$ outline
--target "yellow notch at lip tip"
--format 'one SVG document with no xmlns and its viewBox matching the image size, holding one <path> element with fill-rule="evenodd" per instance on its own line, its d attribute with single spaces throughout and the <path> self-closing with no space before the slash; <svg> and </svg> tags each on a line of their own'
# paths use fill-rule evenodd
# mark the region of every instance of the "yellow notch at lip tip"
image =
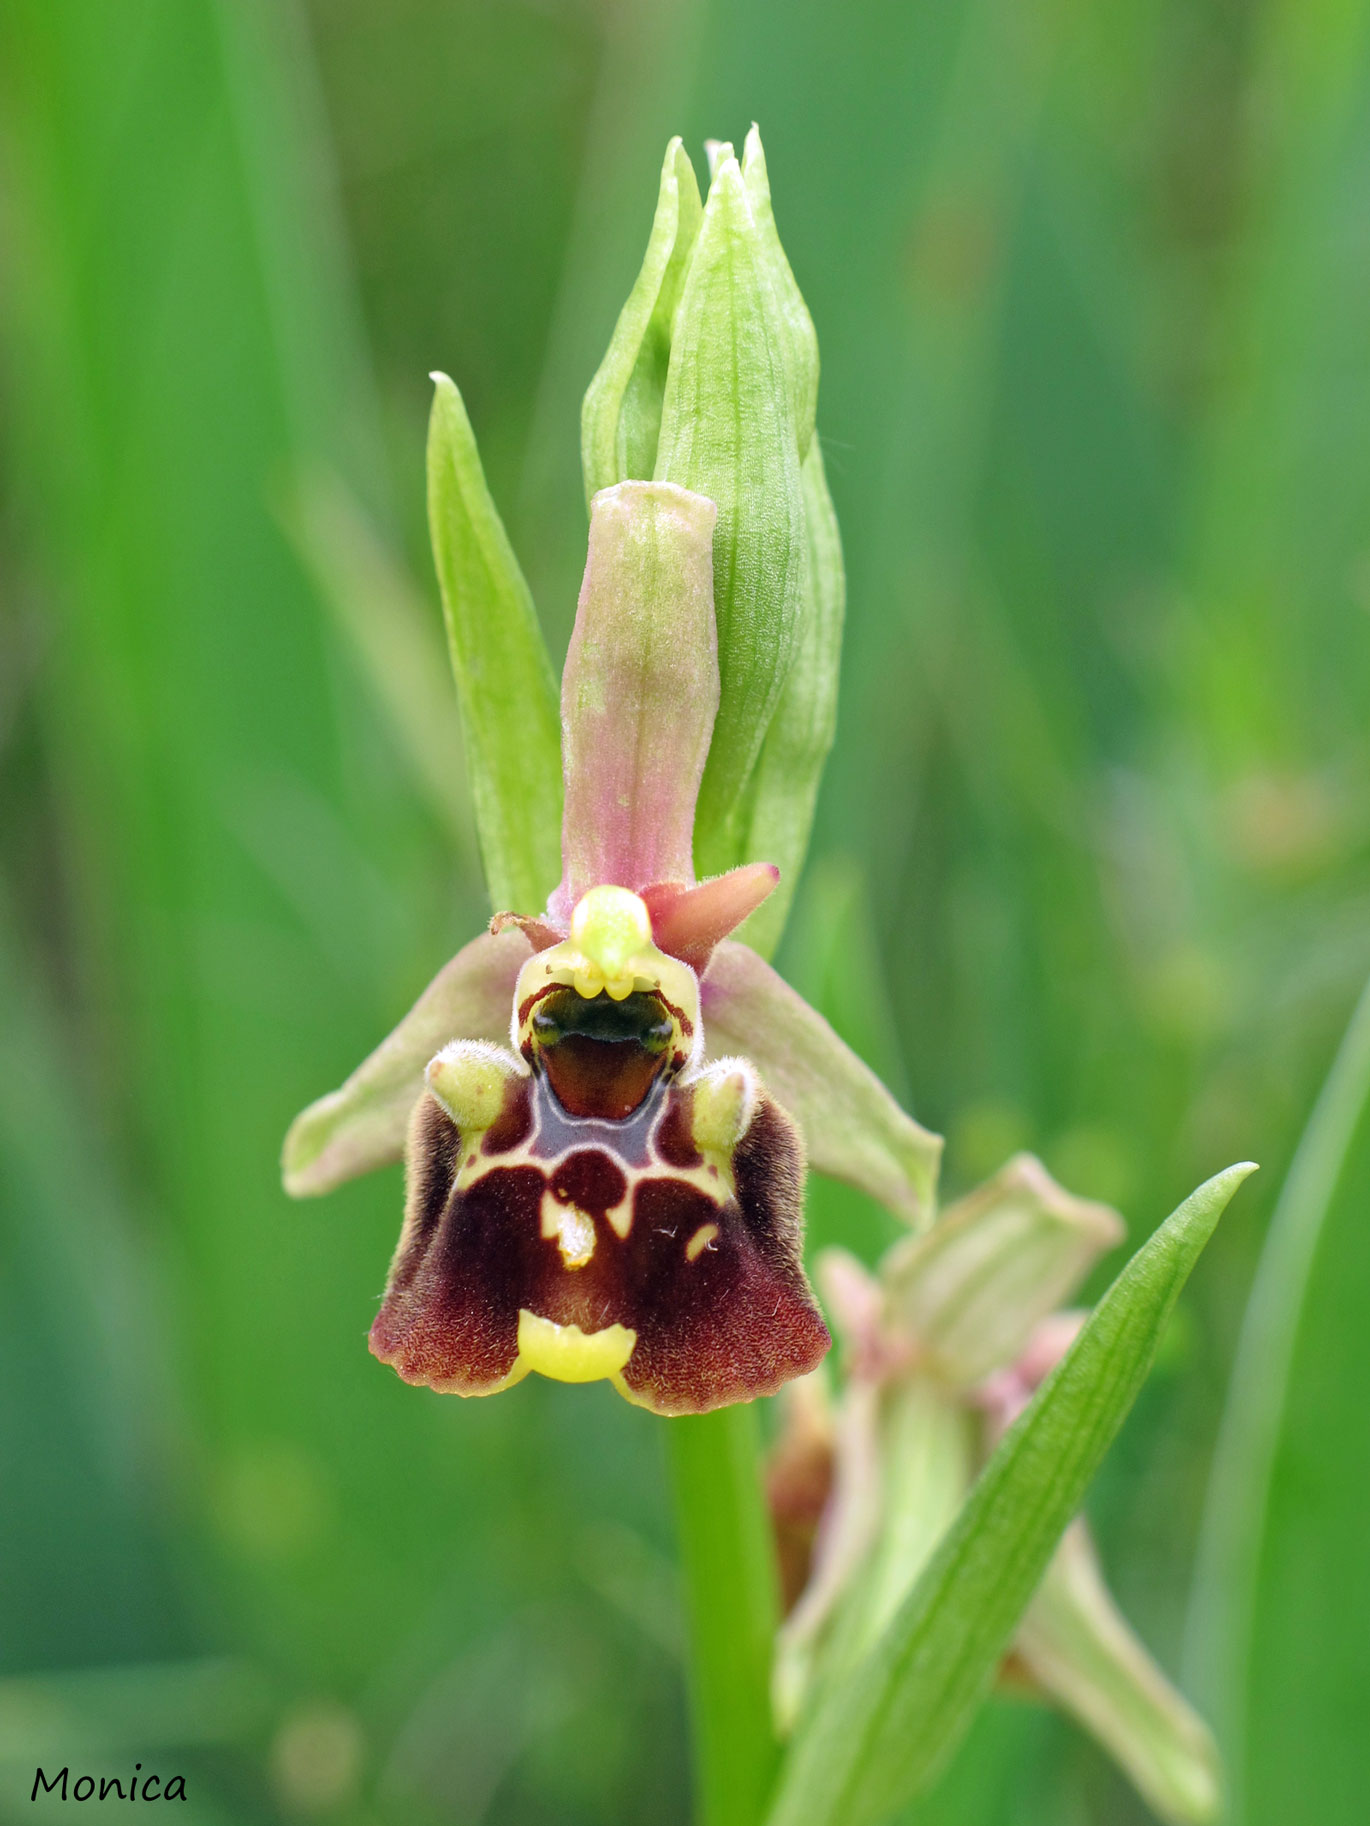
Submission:
<svg viewBox="0 0 1370 1826">
<path fill-rule="evenodd" d="M 618 1323 L 588 1335 L 577 1324 L 558 1324 L 520 1308 L 518 1331 L 518 1359 L 521 1367 L 555 1380 L 576 1384 L 614 1377 L 625 1367 L 636 1344 L 636 1332 Z"/>
</svg>

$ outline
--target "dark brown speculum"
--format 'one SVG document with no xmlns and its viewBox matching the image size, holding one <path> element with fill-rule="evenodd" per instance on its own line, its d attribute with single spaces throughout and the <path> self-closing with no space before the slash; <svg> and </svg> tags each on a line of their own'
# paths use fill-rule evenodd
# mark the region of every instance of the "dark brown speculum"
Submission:
<svg viewBox="0 0 1370 1826">
<path fill-rule="evenodd" d="M 561 1107 L 571 1116 L 623 1120 L 640 1107 L 669 1058 L 673 1035 L 672 1019 L 658 996 L 642 991 L 616 1001 L 603 992 L 588 1000 L 568 986 L 549 991 L 533 1010 L 530 1021 L 535 1067 L 545 1072 Z"/>
</svg>

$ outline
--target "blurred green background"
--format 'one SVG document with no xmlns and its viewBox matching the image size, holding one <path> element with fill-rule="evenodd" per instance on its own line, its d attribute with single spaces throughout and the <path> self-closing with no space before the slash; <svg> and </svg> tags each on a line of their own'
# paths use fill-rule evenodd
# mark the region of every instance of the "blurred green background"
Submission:
<svg viewBox="0 0 1370 1826">
<path fill-rule="evenodd" d="M 823 343 L 819 428 L 848 549 L 850 613 L 839 740 L 784 967 L 948 1141 L 953 1188 L 1029 1145 L 1075 1190 L 1117 1201 L 1140 1238 L 1204 1175 L 1243 1155 L 1265 1164 L 1213 1245 L 1091 1505 L 1114 1587 L 1164 1665 L 1177 1670 L 1204 1489 L 1244 1303 L 1278 1185 L 1370 959 L 1370 10 L 1356 0 L 791 0 L 13 0 L 0 0 L 0 829 L 0 1818 L 27 1818 L 33 1766 L 187 1773 L 195 1821 L 543 1825 L 685 1820 L 688 1754 L 659 1424 L 609 1393 L 530 1382 L 495 1403 L 457 1403 L 407 1389 L 364 1350 L 399 1217 L 398 1171 L 297 1208 L 278 1190 L 277 1147 L 295 1109 L 341 1078 L 483 916 L 422 516 L 428 369 L 456 377 L 559 658 L 584 554 L 577 406 L 641 256 L 665 139 L 764 131 L 781 229 Z M 1358 1134 L 1326 1226 L 1298 1327 L 1253 1596 L 1254 1650 L 1222 1703 L 1247 1715 L 1240 1771 L 1248 1826 L 1364 1821 L 1369 1670 L 1370 1138 Z M 920 1818 L 940 1826 L 1129 1826 L 1146 1812 L 1082 1735 L 1038 1707 L 996 1700 Z M 818 1184 L 810 1228 L 872 1255 L 889 1232 L 881 1214 Z"/>
</svg>

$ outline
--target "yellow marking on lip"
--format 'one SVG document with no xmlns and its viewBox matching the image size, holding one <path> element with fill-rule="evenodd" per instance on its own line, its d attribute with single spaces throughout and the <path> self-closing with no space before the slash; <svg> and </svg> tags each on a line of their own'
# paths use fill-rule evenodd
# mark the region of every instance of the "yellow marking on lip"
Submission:
<svg viewBox="0 0 1370 1826">
<path fill-rule="evenodd" d="M 629 1194 L 617 1205 L 608 1210 L 606 1214 L 608 1221 L 621 1240 L 627 1240 L 632 1226 L 633 1218 L 633 1206 L 631 1188 Z"/>
<path fill-rule="evenodd" d="M 556 1240 L 565 1268 L 574 1269 L 587 1265 L 593 1257 L 596 1244 L 594 1219 L 574 1205 L 560 1203 L 548 1189 L 543 1195 L 540 1210 L 540 1234 L 547 1240 Z"/>
<path fill-rule="evenodd" d="M 617 1377 L 626 1366 L 636 1344 L 637 1332 L 618 1323 L 588 1335 L 575 1324 L 561 1325 L 536 1315 L 530 1309 L 520 1309 L 518 1332 L 518 1359 L 525 1367 L 551 1379 L 574 1383 Z"/>
<path fill-rule="evenodd" d="M 718 1224 L 712 1222 L 708 1222 L 699 1227 L 687 1243 L 685 1252 L 687 1261 L 693 1263 L 706 1250 L 711 1249 L 720 1233 Z"/>
</svg>

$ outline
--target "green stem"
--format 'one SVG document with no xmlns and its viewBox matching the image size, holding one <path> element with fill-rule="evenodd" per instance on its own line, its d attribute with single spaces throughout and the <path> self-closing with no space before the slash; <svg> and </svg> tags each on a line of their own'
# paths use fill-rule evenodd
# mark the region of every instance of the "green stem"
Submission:
<svg viewBox="0 0 1370 1826">
<path fill-rule="evenodd" d="M 754 1407 L 737 1406 L 701 1416 L 675 1418 L 668 1423 L 689 1648 L 689 1674 L 693 1723 L 697 1826 L 758 1826 L 764 1817 L 779 1758 L 769 1699 L 770 1668 L 779 1608 L 774 1551 L 761 1480 L 759 1431 Z"/>
</svg>

